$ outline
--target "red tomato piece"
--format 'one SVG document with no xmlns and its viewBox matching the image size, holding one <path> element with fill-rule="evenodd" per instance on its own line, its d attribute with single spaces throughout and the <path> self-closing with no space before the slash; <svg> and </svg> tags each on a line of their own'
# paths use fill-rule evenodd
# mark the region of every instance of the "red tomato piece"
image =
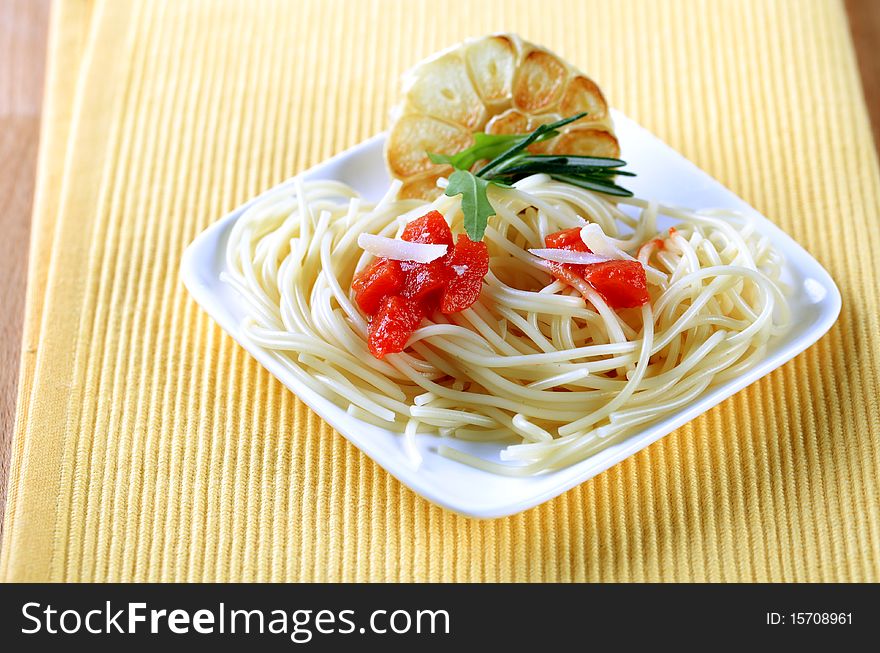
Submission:
<svg viewBox="0 0 880 653">
<path fill-rule="evenodd" d="M 645 271 L 641 264 L 635 261 L 621 260 L 614 260 L 587 265 L 563 264 L 553 264 L 552 268 L 554 276 L 563 281 L 572 285 L 572 275 L 577 275 L 585 279 L 603 298 L 611 308 L 628 308 L 640 306 L 649 301 Z M 591 252 L 580 236 L 580 228 L 573 228 L 550 234 L 544 238 L 547 247 L 577 251 Z"/>
<path fill-rule="evenodd" d="M 369 348 L 374 357 L 381 359 L 385 354 L 402 352 L 410 336 L 419 325 L 424 315 L 424 310 L 418 302 L 399 296 L 391 296 L 384 298 L 377 313 L 372 319 L 369 329 Z"/>
<path fill-rule="evenodd" d="M 405 281 L 400 295 L 430 305 L 436 304 L 436 298 L 448 281 L 449 275 L 449 270 L 445 262 L 446 256 L 429 263 L 417 263 L 409 262 L 401 267 L 405 270 Z"/>
<path fill-rule="evenodd" d="M 549 262 L 549 267 L 552 275 L 557 279 L 577 289 L 579 280 L 583 278 L 579 270 L 585 266 L 570 264 L 564 264 L 553 262 Z"/>
<path fill-rule="evenodd" d="M 611 308 L 629 308 L 641 306 L 649 301 L 645 270 L 639 262 L 626 260 L 614 260 L 582 266 L 584 279 L 601 295 Z"/>
<path fill-rule="evenodd" d="M 581 238 L 581 229 L 577 227 L 549 234 L 545 238 L 545 245 L 549 248 L 563 249 L 573 251 L 577 251 L 590 253 L 591 251 Z M 552 266 L 568 274 L 574 274 L 583 276 L 585 266 L 576 264 L 556 264 Z M 561 280 L 566 281 L 563 277 Z"/>
<path fill-rule="evenodd" d="M 369 315 L 373 315 L 379 310 L 381 302 L 386 296 L 398 294 L 404 286 L 405 276 L 398 261 L 383 258 L 379 258 L 356 276 L 352 283 L 352 288 L 355 292 L 355 299 L 362 310 Z"/>
<path fill-rule="evenodd" d="M 489 259 L 487 247 L 484 242 L 473 242 L 465 234 L 459 234 L 457 242 L 447 263 L 449 272 L 448 282 L 443 292 L 440 307 L 441 312 L 447 314 L 461 311 L 470 306 L 479 298 L 482 286 L 482 281 L 489 269 Z"/>
<path fill-rule="evenodd" d="M 581 237 L 581 228 L 576 227 L 557 232 L 550 234 L 545 237 L 545 244 L 547 248 L 552 248 L 569 250 L 573 251 L 590 252 L 589 248 L 583 241 Z"/>
<path fill-rule="evenodd" d="M 453 239 L 451 231 L 443 216 L 437 211 L 431 211 L 425 215 L 407 224 L 401 236 L 402 239 L 410 242 L 432 244 L 446 244 L 451 248 L 453 245 Z"/>
</svg>

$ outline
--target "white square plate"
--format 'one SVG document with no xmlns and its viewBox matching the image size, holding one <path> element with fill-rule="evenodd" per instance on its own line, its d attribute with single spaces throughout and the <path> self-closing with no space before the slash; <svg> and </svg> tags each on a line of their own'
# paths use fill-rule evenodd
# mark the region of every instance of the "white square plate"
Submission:
<svg viewBox="0 0 880 653">
<path fill-rule="evenodd" d="M 793 289 L 791 303 L 793 327 L 788 334 L 774 342 L 765 359 L 740 378 L 712 387 L 690 406 L 573 466 L 534 477 L 518 478 L 500 476 L 452 461 L 436 453 L 440 437 L 419 435 L 416 441 L 424 462 L 416 469 L 405 454 L 401 436 L 354 418 L 334 404 L 301 385 L 272 357 L 243 338 L 238 326 L 244 316 L 244 305 L 233 289 L 220 281 L 228 233 L 248 203 L 232 212 L 201 233 L 185 251 L 181 270 L 182 280 L 199 305 L 264 366 L 346 438 L 404 484 L 431 501 L 459 513 L 477 518 L 492 518 L 510 515 L 538 505 L 589 479 L 650 444 L 772 371 L 814 343 L 835 322 L 841 307 L 841 295 L 828 273 L 795 241 L 726 188 L 633 121 L 615 111 L 614 119 L 623 157 L 638 176 L 627 180 L 627 185 L 636 195 L 691 208 L 731 208 L 757 216 L 759 227 L 786 257 L 785 279 Z M 350 185 L 370 200 L 379 200 L 389 183 L 382 154 L 385 135 L 380 134 L 301 174 L 304 179 L 335 179 Z M 453 446 L 496 460 L 499 446 L 452 441 Z M 279 186 L 292 189 L 290 179 Z"/>
</svg>

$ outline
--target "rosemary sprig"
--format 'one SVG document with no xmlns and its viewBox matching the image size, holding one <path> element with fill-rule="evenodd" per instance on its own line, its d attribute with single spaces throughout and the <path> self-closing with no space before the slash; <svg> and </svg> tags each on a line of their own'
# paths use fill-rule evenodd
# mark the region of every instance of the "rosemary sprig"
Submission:
<svg viewBox="0 0 880 653">
<path fill-rule="evenodd" d="M 445 194 L 449 196 L 462 195 L 462 208 L 465 218 L 465 230 L 472 241 L 482 240 L 489 218 L 495 214 L 487 195 L 488 185 L 508 186 L 529 175 L 544 173 L 557 180 L 594 191 L 616 196 L 632 196 L 631 192 L 612 181 L 615 176 L 635 176 L 630 172 L 619 169 L 626 164 L 622 159 L 561 154 L 538 155 L 527 152 L 529 145 L 558 136 L 560 128 L 587 115 L 580 113 L 558 121 L 542 125 L 529 134 L 497 135 L 476 132 L 474 145 L 454 155 L 427 153 L 432 162 L 452 165 L 456 170 L 450 175 Z M 475 172 L 470 171 L 481 161 L 487 162 Z"/>
</svg>

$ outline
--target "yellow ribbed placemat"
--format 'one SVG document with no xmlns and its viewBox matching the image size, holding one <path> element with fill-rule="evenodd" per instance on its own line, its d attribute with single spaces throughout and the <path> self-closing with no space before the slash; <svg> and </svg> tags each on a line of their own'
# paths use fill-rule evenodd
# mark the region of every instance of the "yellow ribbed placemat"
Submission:
<svg viewBox="0 0 880 653">
<path fill-rule="evenodd" d="M 0 570 L 11 580 L 880 580 L 879 355 L 872 339 L 880 330 L 880 178 L 842 4 L 838 0 L 740 1 L 626 1 L 336 2 L 98 2 L 86 15 L 91 25 L 77 84 L 44 301 L 31 291 L 27 324 L 41 323 L 29 401 L 21 401 Z M 201 313 L 177 279 L 180 254 L 197 232 L 252 195 L 385 128 L 400 72 L 420 58 L 463 37 L 510 29 L 558 51 L 596 79 L 613 103 L 779 223 L 826 266 L 841 287 L 845 304 L 838 324 L 811 350 L 677 432 L 552 502 L 511 518 L 480 522 L 453 515 L 413 495 L 321 422 Z M 74 31 L 56 16 L 71 4 L 58 3 L 53 26 L 52 80 L 70 64 L 56 50 Z M 50 160 L 64 148 L 43 148 L 39 185 L 45 188 Z M 47 113 L 63 98 L 49 93 Z"/>
</svg>

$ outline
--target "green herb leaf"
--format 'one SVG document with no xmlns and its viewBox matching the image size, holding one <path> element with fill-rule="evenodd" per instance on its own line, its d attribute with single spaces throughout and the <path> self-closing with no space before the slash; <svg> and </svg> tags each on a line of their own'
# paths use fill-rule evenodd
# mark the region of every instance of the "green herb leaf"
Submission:
<svg viewBox="0 0 880 653">
<path fill-rule="evenodd" d="M 616 196 L 630 197 L 633 195 L 630 191 L 611 182 L 599 179 L 588 179 L 574 176 L 559 174 L 550 174 L 551 178 L 590 190 Z"/>
<path fill-rule="evenodd" d="M 432 163 L 439 164 L 445 164 L 454 165 L 455 158 L 459 155 L 454 155 L 452 156 L 444 154 L 437 153 L 427 152 L 429 159 Z"/>
<path fill-rule="evenodd" d="M 551 174 L 555 172 L 575 176 L 588 176 L 611 177 L 616 175 L 631 176 L 633 173 L 607 168 L 597 168 L 589 166 L 571 165 L 552 162 L 532 162 L 522 159 L 515 162 L 497 173 L 500 177 L 513 174 L 521 177 L 539 173 Z M 490 177 L 495 179 L 495 173 Z"/>
<path fill-rule="evenodd" d="M 449 155 L 433 153 L 428 153 L 429 159 L 434 163 L 451 165 L 457 169 L 468 170 L 481 160 L 491 160 L 510 147 L 512 143 L 524 137 L 518 134 L 488 134 L 479 132 L 474 134 L 474 145 L 454 155 Z"/>
<path fill-rule="evenodd" d="M 482 176 L 524 150 L 533 143 L 548 139 L 558 135 L 557 129 L 581 118 L 587 115 L 585 111 L 565 119 L 541 125 L 536 130 L 517 141 L 508 149 L 499 154 L 485 166 L 477 172 L 477 176 Z"/>
<path fill-rule="evenodd" d="M 528 152 L 527 148 L 534 143 L 553 138 L 559 134 L 559 129 L 583 117 L 587 113 L 580 113 L 570 117 L 540 126 L 529 134 L 515 134 L 497 135 L 481 133 L 474 133 L 474 145 L 454 155 L 427 153 L 433 163 L 450 165 L 456 169 L 451 175 L 445 193 L 448 197 L 461 194 L 465 230 L 472 241 L 482 240 L 489 218 L 496 214 L 488 199 L 487 190 L 489 184 L 508 188 L 517 181 L 530 175 L 544 173 L 557 180 L 594 191 L 617 196 L 632 196 L 631 192 L 613 182 L 615 176 L 635 176 L 631 172 L 620 170 L 627 163 L 621 159 L 563 154 L 537 155 Z M 474 174 L 470 170 L 480 161 L 488 162 Z"/>
<path fill-rule="evenodd" d="M 491 182 L 476 176 L 468 170 L 457 170 L 450 175 L 445 193 L 448 196 L 462 195 L 461 205 L 464 216 L 464 226 L 468 236 L 474 242 L 482 240 L 489 218 L 496 214 L 487 197 L 487 187 Z"/>
<path fill-rule="evenodd" d="M 599 168 L 615 168 L 625 166 L 626 162 L 620 159 L 600 157 L 594 157 L 577 155 L 543 154 L 530 154 L 524 157 L 524 160 L 531 162 L 531 161 L 540 162 L 544 161 L 558 163 Z"/>
</svg>

